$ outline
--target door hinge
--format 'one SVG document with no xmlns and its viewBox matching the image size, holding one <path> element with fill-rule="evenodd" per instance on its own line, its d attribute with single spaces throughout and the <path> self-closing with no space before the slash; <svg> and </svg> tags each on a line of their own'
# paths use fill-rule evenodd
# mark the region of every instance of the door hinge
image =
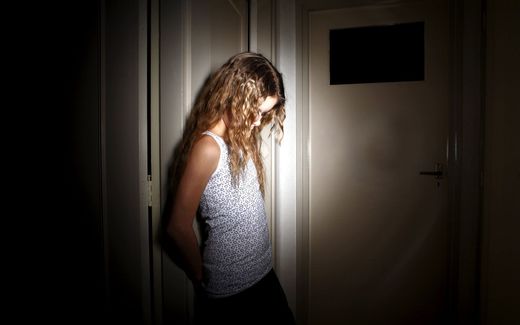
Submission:
<svg viewBox="0 0 520 325">
<path fill-rule="evenodd" d="M 148 194 L 148 207 L 152 207 L 152 177 L 151 175 L 147 175 Z"/>
</svg>

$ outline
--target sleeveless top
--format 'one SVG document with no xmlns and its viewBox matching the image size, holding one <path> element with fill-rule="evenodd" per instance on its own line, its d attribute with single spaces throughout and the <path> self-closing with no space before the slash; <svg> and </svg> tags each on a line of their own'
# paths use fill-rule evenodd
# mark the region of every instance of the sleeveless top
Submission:
<svg viewBox="0 0 520 325">
<path fill-rule="evenodd" d="M 203 245 L 202 256 L 205 292 L 208 296 L 216 298 L 229 296 L 240 292 L 252 286 L 264 277 L 272 269 L 272 257 L 269 233 L 263 198 L 260 191 L 256 168 L 251 158 L 248 162 L 245 169 L 241 175 L 238 184 L 233 184 L 229 160 L 228 147 L 222 138 L 209 131 L 202 133 L 210 136 L 216 141 L 220 148 L 220 156 L 217 168 L 210 178 L 200 200 L 199 215 L 203 222 Z"/>
</svg>

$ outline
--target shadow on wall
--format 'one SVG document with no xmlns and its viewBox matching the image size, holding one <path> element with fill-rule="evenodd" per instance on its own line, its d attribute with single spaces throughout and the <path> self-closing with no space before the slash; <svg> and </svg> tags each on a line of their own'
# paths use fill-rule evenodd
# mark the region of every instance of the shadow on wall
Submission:
<svg viewBox="0 0 520 325">
<path fill-rule="evenodd" d="M 198 112 L 203 106 L 192 105 L 193 107 L 185 121 L 185 126 L 182 138 L 176 144 L 172 154 L 168 168 L 166 195 L 166 201 L 164 205 L 159 224 L 158 239 L 159 243 L 163 250 L 175 264 L 183 270 L 185 270 L 185 261 L 183 261 L 179 252 L 173 240 L 167 231 L 169 222 L 171 215 L 179 181 L 183 171 L 189 149 L 183 149 L 190 146 L 194 143 L 189 141 L 192 130 L 196 125 L 196 116 L 198 116 Z M 202 101 L 206 97 L 210 90 L 209 83 L 211 75 L 206 78 L 195 99 L 194 104 Z M 196 220 L 197 222 L 196 234 L 200 243 L 205 238 L 201 238 L 205 232 L 203 228 L 199 213 L 197 212 Z"/>
</svg>

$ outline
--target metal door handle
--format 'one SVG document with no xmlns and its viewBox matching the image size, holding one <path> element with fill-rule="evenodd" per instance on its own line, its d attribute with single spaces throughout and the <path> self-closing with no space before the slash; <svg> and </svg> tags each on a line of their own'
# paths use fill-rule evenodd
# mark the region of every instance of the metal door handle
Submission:
<svg viewBox="0 0 520 325">
<path fill-rule="evenodd" d="M 422 175 L 433 176 L 437 179 L 442 179 L 443 175 L 443 166 L 441 163 L 437 163 L 434 171 L 420 171 L 419 174 Z"/>
<path fill-rule="evenodd" d="M 443 175 L 442 171 L 422 171 L 418 174 L 423 175 L 424 175 L 438 176 L 436 177 L 441 176 Z"/>
</svg>

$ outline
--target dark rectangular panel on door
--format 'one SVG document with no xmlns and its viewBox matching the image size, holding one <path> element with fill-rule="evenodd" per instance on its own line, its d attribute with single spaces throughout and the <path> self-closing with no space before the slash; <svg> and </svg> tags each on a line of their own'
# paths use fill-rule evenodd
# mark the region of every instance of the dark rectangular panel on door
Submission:
<svg viewBox="0 0 520 325">
<path fill-rule="evenodd" d="M 333 29 L 329 31 L 330 49 L 330 85 L 387 82 L 414 81 L 424 80 L 424 22 L 414 22 L 391 25 L 360 27 L 341 29 Z"/>
</svg>

